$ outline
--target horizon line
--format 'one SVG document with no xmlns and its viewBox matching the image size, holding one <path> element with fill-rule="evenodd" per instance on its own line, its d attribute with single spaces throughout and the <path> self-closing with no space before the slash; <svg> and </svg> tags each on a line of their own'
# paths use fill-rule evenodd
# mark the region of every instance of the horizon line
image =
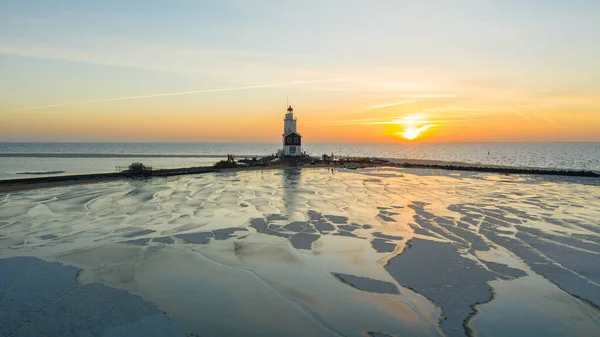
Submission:
<svg viewBox="0 0 600 337">
<path fill-rule="evenodd" d="M 30 141 L 24 140 L 6 141 L 0 140 L 0 144 L 20 143 L 37 144 L 277 144 L 281 141 L 193 141 L 160 141 L 150 140 L 146 141 L 142 140 L 136 141 L 97 141 L 93 140 L 87 141 Z M 394 144 L 398 145 L 415 144 L 520 144 L 542 144 L 575 143 L 600 143 L 600 140 L 594 141 L 421 141 L 411 141 L 404 140 L 396 142 L 350 142 L 346 141 L 340 142 L 331 142 L 327 141 L 317 142 L 309 142 L 306 144 Z"/>
</svg>

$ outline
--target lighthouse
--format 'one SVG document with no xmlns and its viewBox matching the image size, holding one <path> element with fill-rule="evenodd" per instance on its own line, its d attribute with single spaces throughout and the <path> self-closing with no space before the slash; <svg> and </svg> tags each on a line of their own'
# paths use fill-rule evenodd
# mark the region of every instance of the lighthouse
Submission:
<svg viewBox="0 0 600 337">
<path fill-rule="evenodd" d="M 285 115 L 284 122 L 284 131 L 282 136 L 283 140 L 283 148 L 280 153 L 280 155 L 285 156 L 302 156 L 301 145 L 301 140 L 302 136 L 297 132 L 297 120 L 294 116 L 293 108 L 289 106 Z"/>
</svg>

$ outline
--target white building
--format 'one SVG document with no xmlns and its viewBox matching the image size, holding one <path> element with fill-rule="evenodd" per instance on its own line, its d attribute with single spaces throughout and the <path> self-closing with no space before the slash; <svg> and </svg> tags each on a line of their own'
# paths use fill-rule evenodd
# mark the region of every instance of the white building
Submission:
<svg viewBox="0 0 600 337">
<path fill-rule="evenodd" d="M 293 108 L 289 106 L 285 115 L 284 124 L 284 131 L 282 136 L 283 140 L 283 149 L 279 150 L 278 153 L 279 156 L 302 156 L 301 144 L 301 140 L 302 136 L 297 132 L 297 125 L 296 127 L 297 120 L 294 116 L 293 112 Z"/>
</svg>

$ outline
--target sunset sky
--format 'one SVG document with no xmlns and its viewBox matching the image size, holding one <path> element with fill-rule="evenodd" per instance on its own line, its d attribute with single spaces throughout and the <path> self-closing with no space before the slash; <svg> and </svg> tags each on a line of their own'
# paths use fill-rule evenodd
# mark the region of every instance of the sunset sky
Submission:
<svg viewBox="0 0 600 337">
<path fill-rule="evenodd" d="M 408 142 L 412 142 L 600 141 L 600 1 L 519 0 L 359 1 L 348 0 L 290 1 L 190 1 L 9 1 L 0 1 L 0 141 L 150 141 L 279 142 L 287 97 L 295 110 L 299 129 L 306 142 Z"/>
</svg>

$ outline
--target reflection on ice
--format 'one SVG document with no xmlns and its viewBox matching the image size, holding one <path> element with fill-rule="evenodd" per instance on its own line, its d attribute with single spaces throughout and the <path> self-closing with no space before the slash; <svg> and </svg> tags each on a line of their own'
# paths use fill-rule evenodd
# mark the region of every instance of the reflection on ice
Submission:
<svg viewBox="0 0 600 337">
<path fill-rule="evenodd" d="M 591 336 L 597 333 L 600 323 L 597 310 L 586 305 L 582 301 L 567 294 L 554 285 L 542 278 L 533 276 L 509 281 L 494 281 L 490 282 L 495 292 L 494 300 L 489 303 L 476 307 L 480 313 L 474 317 L 471 324 L 481 336 L 488 336 Z M 572 324 L 576 316 L 581 320 L 576 324 Z M 569 319 L 557 319 L 563 317 L 573 317 Z M 590 319 L 581 319 L 586 316 Z M 550 317 L 555 319 L 549 321 Z"/>
<path fill-rule="evenodd" d="M 462 336 L 472 331 L 487 335 L 531 335 L 572 331 L 580 335 L 592 335 L 600 321 L 600 222 L 600 186 L 531 177 L 502 177 L 498 175 L 381 168 L 331 173 L 328 169 L 296 169 L 237 172 L 162 180 L 100 183 L 22 192 L 0 196 L 0 253 L 3 258 L 28 255 L 81 268 L 79 284 L 98 283 L 138 295 L 162 311 L 189 332 L 200 335 L 397 336 Z M 510 318 L 511 324 L 498 324 Z"/>
</svg>

